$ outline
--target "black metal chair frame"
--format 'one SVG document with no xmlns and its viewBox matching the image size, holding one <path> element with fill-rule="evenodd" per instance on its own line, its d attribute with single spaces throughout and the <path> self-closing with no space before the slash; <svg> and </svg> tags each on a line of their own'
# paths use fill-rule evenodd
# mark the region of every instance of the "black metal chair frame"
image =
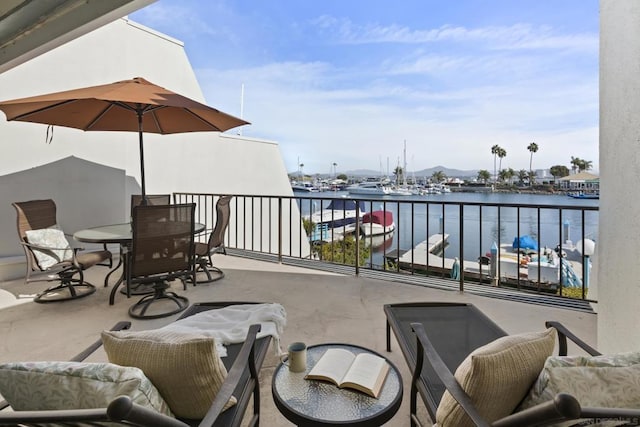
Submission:
<svg viewBox="0 0 640 427">
<path fill-rule="evenodd" d="M 153 293 L 145 295 L 129 309 L 129 315 L 135 318 L 148 319 L 164 317 L 179 313 L 188 307 L 189 303 L 187 298 L 169 290 L 169 282 L 179 278 L 182 282 L 185 291 L 187 281 L 195 282 L 194 223 L 195 203 L 167 205 L 141 205 L 134 207 L 132 225 L 133 234 L 131 250 L 127 255 L 126 272 L 128 297 L 131 293 L 131 288 L 137 284 L 152 283 Z M 163 255 L 157 258 L 157 266 L 152 271 L 141 274 L 138 270 L 138 265 L 137 257 L 140 250 L 139 241 L 145 239 L 140 234 L 139 228 L 145 214 L 165 213 L 174 214 L 180 209 L 189 210 L 189 218 L 182 218 L 182 221 L 188 221 L 190 229 L 185 233 L 181 233 L 182 237 L 186 236 L 189 242 L 186 254 L 182 254 L 183 261 L 177 269 L 168 272 L 165 265 Z M 175 305 L 175 309 L 152 314 L 146 314 L 152 304 L 162 300 L 172 301 Z M 159 246 L 151 248 L 156 252 L 162 254 L 175 250 L 172 246 L 175 242 L 169 234 L 166 239 L 157 240 Z M 163 226 L 165 222 L 161 221 L 156 224 Z M 166 224 L 170 224 L 172 219 L 168 218 Z"/>
<path fill-rule="evenodd" d="M 468 355 L 470 349 L 461 344 L 459 349 L 454 348 L 461 342 L 453 338 L 446 343 L 446 349 L 439 348 L 438 334 L 447 332 L 447 328 L 443 324 L 429 327 L 429 334 L 425 328 L 433 318 L 426 311 L 435 308 L 443 310 L 448 309 L 478 311 L 471 316 L 480 320 L 481 327 L 490 329 L 482 342 L 493 335 L 499 336 L 502 330 L 471 304 L 442 303 L 385 304 L 384 309 L 387 316 L 387 351 L 390 351 L 390 328 L 393 330 L 412 373 L 410 400 L 410 419 L 412 427 L 422 425 L 417 416 L 417 396 L 420 395 L 431 419 L 435 421 L 435 414 L 443 392 L 436 385 L 441 384 L 459 404 L 475 425 L 482 427 L 510 427 L 543 426 L 571 420 L 584 419 L 625 419 L 637 422 L 640 418 L 640 409 L 616 408 L 596 408 L 582 407 L 575 397 L 565 393 L 560 393 L 552 400 L 528 409 L 515 413 L 493 422 L 483 419 L 471 399 L 457 381 L 453 373 L 460 362 L 459 358 Z M 558 331 L 559 356 L 567 356 L 567 338 L 592 356 L 599 355 L 598 351 L 581 340 L 560 323 L 555 321 L 547 321 L 545 327 L 553 327 Z M 403 307 L 416 310 L 403 316 L 401 311 Z M 462 326 L 452 321 L 449 330 Z M 416 312 L 421 309 L 425 311 L 423 318 Z M 476 348 L 483 344 L 478 343 L 471 345 Z"/>
<path fill-rule="evenodd" d="M 210 283 L 224 278 L 224 272 L 219 268 L 213 265 L 212 256 L 217 253 L 222 253 L 226 255 L 226 250 L 224 240 L 224 235 L 229 223 L 230 217 L 230 202 L 233 196 L 221 196 L 216 203 L 216 222 L 214 228 L 209 237 L 206 247 L 206 252 L 198 250 L 204 245 L 198 243 L 196 246 L 196 273 L 203 272 L 207 275 L 207 280 L 200 280 L 196 281 L 197 284 Z"/>
<path fill-rule="evenodd" d="M 252 325 L 244 342 L 227 346 L 228 356 L 222 359 L 228 374 L 206 416 L 201 420 L 182 420 L 169 417 L 139 406 L 126 396 L 117 397 L 106 408 L 67 410 L 17 411 L 2 410 L 9 407 L 7 401 L 0 401 L 0 425 L 30 425 L 47 423 L 66 424 L 109 422 L 152 427 L 185 427 L 197 425 L 203 427 L 237 427 L 241 425 L 258 426 L 260 417 L 260 387 L 258 374 L 262 366 L 271 341 L 271 337 L 256 338 L 261 325 Z M 234 304 L 250 304 L 256 302 L 213 302 L 195 304 L 189 307 L 180 318 L 187 317 L 202 311 L 220 308 Z M 100 339 L 71 360 L 76 361 L 83 361 L 103 344 Z M 232 395 L 237 398 L 237 404 L 222 412 L 223 408 Z M 120 322 L 112 330 L 128 329 L 131 322 Z M 251 401 L 253 410 L 248 422 L 243 419 Z"/>
</svg>

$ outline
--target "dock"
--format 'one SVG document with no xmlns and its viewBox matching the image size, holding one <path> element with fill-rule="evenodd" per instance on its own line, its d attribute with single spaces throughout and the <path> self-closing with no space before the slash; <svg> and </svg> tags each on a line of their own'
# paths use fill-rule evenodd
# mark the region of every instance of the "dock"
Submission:
<svg viewBox="0 0 640 427">
<path fill-rule="evenodd" d="M 449 235 L 439 233 L 430 236 L 427 240 L 419 243 L 412 249 L 404 251 L 391 251 L 385 255 L 386 259 L 398 263 L 400 269 L 407 271 L 422 271 L 450 275 L 455 261 L 453 258 L 445 258 L 437 254 L 441 253 L 448 241 Z M 489 265 L 482 265 L 476 261 L 470 261 L 464 260 L 463 265 L 464 273 L 465 277 L 483 278 L 486 279 L 489 273 Z"/>
</svg>

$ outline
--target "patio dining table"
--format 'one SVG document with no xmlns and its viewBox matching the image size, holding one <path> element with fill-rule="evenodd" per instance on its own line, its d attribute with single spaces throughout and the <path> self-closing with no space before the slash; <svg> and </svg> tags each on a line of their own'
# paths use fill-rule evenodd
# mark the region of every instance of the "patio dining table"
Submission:
<svg viewBox="0 0 640 427">
<path fill-rule="evenodd" d="M 107 287 L 110 276 L 123 265 L 124 254 L 130 246 L 133 238 L 131 224 L 129 223 L 114 224 L 101 226 L 80 230 L 74 233 L 73 238 L 78 241 L 85 243 L 108 244 L 118 244 L 120 247 L 120 255 L 117 265 L 105 276 L 104 286 Z M 125 274 L 126 266 L 115 285 L 114 292 L 111 293 L 109 304 L 114 305 L 115 291 L 125 280 Z M 194 223 L 194 232 L 197 234 L 205 230 L 206 225 L 201 223 Z"/>
</svg>

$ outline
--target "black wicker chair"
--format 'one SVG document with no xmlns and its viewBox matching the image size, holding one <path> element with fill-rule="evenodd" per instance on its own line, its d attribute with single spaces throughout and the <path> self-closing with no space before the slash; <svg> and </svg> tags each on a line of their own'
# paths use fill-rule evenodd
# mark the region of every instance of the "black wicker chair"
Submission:
<svg viewBox="0 0 640 427">
<path fill-rule="evenodd" d="M 213 266 L 212 256 L 217 253 L 222 253 L 226 255 L 224 236 L 228 226 L 230 217 L 230 206 L 231 196 L 221 196 L 216 203 L 216 224 L 206 244 L 198 242 L 195 243 L 196 261 L 196 273 L 203 272 L 206 274 L 207 280 L 199 280 L 195 283 L 209 283 L 224 278 L 224 273 L 220 268 Z"/>
<path fill-rule="evenodd" d="M 194 227 L 195 203 L 174 205 L 142 205 L 134 207 L 132 225 L 132 244 L 127 260 L 127 287 L 128 293 L 134 285 L 151 283 L 154 292 L 143 297 L 129 309 L 129 314 L 135 318 L 154 318 L 170 316 L 186 309 L 189 303 L 187 298 L 168 290 L 169 286 L 168 282 L 179 278 L 183 283 L 183 287 L 186 291 L 186 281 L 195 282 Z M 150 312 L 152 304 L 157 304 Z"/>
</svg>

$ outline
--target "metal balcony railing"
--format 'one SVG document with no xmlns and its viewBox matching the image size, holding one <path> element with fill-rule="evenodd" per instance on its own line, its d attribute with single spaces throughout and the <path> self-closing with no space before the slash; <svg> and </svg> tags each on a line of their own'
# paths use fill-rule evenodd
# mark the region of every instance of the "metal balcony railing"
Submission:
<svg viewBox="0 0 640 427">
<path fill-rule="evenodd" d="M 456 282 L 462 292 L 466 283 L 504 287 L 589 300 L 588 291 L 591 263 L 589 241 L 597 241 L 598 207 L 590 206 L 452 202 L 409 199 L 394 200 L 335 197 L 234 195 L 231 204 L 231 218 L 226 234 L 226 248 L 258 254 L 268 254 L 280 261 L 295 258 L 342 267 L 340 271 L 351 271 L 357 275 L 363 269 L 394 275 L 434 276 Z M 200 238 L 205 242 L 216 223 L 215 204 L 220 195 L 195 193 L 173 193 L 176 203 L 193 202 L 197 204 L 196 221 L 207 225 Z M 365 233 L 369 221 L 363 215 L 375 211 L 388 211 L 392 216 L 395 228 L 391 231 L 380 235 Z M 527 248 L 520 238 L 533 240 L 533 246 Z"/>
</svg>

